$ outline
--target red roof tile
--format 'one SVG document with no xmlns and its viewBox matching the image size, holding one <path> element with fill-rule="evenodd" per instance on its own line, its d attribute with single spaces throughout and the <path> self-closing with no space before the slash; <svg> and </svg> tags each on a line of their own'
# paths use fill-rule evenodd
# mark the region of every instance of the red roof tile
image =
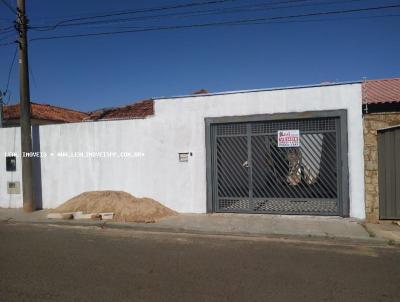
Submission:
<svg viewBox="0 0 400 302">
<path fill-rule="evenodd" d="M 40 104 L 31 102 L 31 118 L 36 119 L 53 121 L 62 122 L 79 122 L 85 119 L 88 115 L 86 113 L 69 109 L 54 106 L 46 104 Z M 19 119 L 20 117 L 20 104 L 14 105 L 7 105 L 3 107 L 4 116 L 4 120 Z"/>
<path fill-rule="evenodd" d="M 209 93 L 208 90 L 204 89 L 200 89 L 200 90 L 195 91 L 191 94 L 208 94 Z"/>
<path fill-rule="evenodd" d="M 153 100 L 144 100 L 125 106 L 116 108 L 106 109 L 95 111 L 90 113 L 86 120 L 99 120 L 120 119 L 128 119 L 145 118 L 154 114 L 154 104 Z"/>
<path fill-rule="evenodd" d="M 390 78 L 392 79 L 370 80 L 365 81 L 362 85 L 363 103 L 371 104 L 390 103 L 400 103 L 400 78 Z"/>
</svg>

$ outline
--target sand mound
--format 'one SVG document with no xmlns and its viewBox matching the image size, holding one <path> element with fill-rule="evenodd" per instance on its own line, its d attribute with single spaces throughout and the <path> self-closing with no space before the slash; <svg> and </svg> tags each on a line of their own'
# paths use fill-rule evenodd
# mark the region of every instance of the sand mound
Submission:
<svg viewBox="0 0 400 302">
<path fill-rule="evenodd" d="M 93 191 L 89 192 L 85 192 L 70 199 L 52 211 L 54 213 L 77 212 L 81 211 L 87 213 L 114 212 L 114 220 L 120 221 L 139 222 L 153 222 L 170 216 L 177 215 L 176 212 L 162 205 L 158 202 L 149 198 L 137 198 L 128 193 L 120 191 Z"/>
</svg>

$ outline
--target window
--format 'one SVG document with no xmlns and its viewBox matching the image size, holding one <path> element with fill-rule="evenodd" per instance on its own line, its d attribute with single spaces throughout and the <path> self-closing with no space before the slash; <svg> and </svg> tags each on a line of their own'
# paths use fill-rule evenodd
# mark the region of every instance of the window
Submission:
<svg viewBox="0 0 400 302">
<path fill-rule="evenodd" d="M 16 157 L 14 156 L 7 156 L 6 159 L 6 171 L 16 171 Z"/>
</svg>

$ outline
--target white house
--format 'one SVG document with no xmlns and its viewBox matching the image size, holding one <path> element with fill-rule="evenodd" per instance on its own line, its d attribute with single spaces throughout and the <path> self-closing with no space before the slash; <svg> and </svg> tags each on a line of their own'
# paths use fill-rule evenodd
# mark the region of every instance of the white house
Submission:
<svg viewBox="0 0 400 302">
<path fill-rule="evenodd" d="M 44 208 L 53 208 L 79 193 L 95 190 L 122 190 L 137 196 L 150 197 L 177 211 L 197 213 L 216 212 L 267 213 L 348 216 L 364 219 L 364 182 L 362 100 L 360 83 L 344 83 L 309 86 L 215 93 L 153 99 L 154 114 L 140 119 L 120 119 L 37 126 L 33 129 L 35 151 L 41 152 L 41 157 L 35 159 L 35 182 L 36 198 Z M 22 196 L 18 187 L 21 181 L 20 140 L 20 128 L 2 128 L 0 132 L 0 150 L 6 157 L 0 163 L 0 207 L 22 207 Z M 16 166 L 12 165 L 13 153 L 17 153 Z"/>
</svg>

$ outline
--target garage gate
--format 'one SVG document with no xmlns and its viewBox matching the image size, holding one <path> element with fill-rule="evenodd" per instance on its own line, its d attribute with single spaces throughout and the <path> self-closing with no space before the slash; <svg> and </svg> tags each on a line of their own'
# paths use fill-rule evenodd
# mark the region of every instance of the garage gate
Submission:
<svg viewBox="0 0 400 302">
<path fill-rule="evenodd" d="M 346 197 L 347 175 L 343 175 L 343 148 L 347 149 L 346 132 L 342 131 L 345 126 L 345 111 L 335 112 L 270 115 L 229 118 L 216 118 L 206 119 L 208 148 L 208 162 L 209 211 L 218 212 L 293 214 L 322 215 L 335 215 L 348 216 L 348 201 Z"/>
</svg>

